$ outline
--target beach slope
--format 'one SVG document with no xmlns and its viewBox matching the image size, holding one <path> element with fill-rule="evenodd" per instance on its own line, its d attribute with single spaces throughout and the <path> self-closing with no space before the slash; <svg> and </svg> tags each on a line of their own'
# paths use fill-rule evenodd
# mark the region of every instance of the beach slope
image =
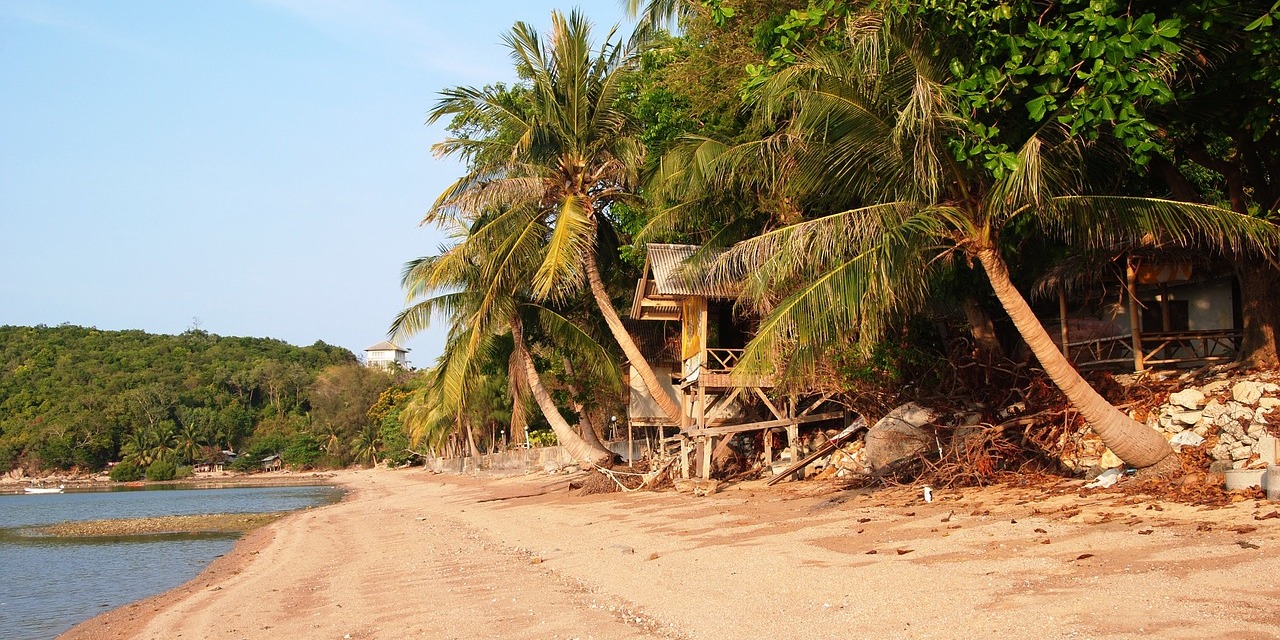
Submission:
<svg viewBox="0 0 1280 640">
<path fill-rule="evenodd" d="M 911 489 L 835 493 L 814 482 L 768 489 L 750 483 L 703 499 L 670 493 L 569 497 L 563 477 L 537 475 L 493 480 L 382 470 L 339 475 L 352 494 L 341 503 L 294 514 L 250 534 L 229 554 L 183 588 L 98 616 L 62 636 L 67 639 L 277 638 L 969 638 L 973 637 L 1100 638 L 1280 637 L 1280 520 L 1272 503 L 1252 499 L 1214 510 L 1139 501 L 1117 494 L 1046 493 L 1042 488 L 939 491 L 927 505 Z"/>
</svg>

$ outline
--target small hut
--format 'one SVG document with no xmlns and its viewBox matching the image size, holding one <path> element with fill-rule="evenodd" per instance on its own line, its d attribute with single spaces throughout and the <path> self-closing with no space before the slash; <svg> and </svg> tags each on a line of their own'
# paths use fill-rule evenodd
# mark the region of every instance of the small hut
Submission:
<svg viewBox="0 0 1280 640">
<path fill-rule="evenodd" d="M 681 476 L 689 477 L 693 463 L 702 477 L 709 478 L 712 452 L 717 438 L 731 437 L 740 433 L 778 428 L 786 429 L 792 460 L 796 460 L 799 424 L 845 419 L 845 411 L 818 412 L 827 399 L 792 396 L 778 401 L 766 392 L 776 387 L 776 375 L 735 376 L 730 373 L 740 359 L 754 327 L 734 314 L 733 303 L 737 292 L 730 287 L 712 283 L 698 270 L 698 264 L 715 259 L 716 254 L 698 255 L 702 248 L 694 245 L 648 243 L 644 269 L 633 299 L 631 317 L 637 320 L 679 323 L 678 367 L 670 375 L 673 393 L 679 400 L 681 419 L 677 435 L 681 445 Z M 633 377 L 629 407 L 651 421 L 657 412 L 647 388 Z M 747 399 L 766 408 L 768 416 L 753 415 L 746 405 Z M 772 462 L 771 438 L 763 437 L 766 462 Z"/>
</svg>

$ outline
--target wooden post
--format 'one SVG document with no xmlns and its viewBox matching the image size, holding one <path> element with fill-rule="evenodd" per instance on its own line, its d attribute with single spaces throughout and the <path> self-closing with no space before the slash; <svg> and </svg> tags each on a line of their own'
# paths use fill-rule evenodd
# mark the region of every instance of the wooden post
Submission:
<svg viewBox="0 0 1280 640">
<path fill-rule="evenodd" d="M 628 464 L 633 463 L 635 457 L 634 454 L 634 439 L 632 422 L 629 420 L 627 421 L 628 427 L 628 447 L 627 460 Z"/>
<path fill-rule="evenodd" d="M 703 449 L 701 459 L 701 477 L 705 480 L 710 480 L 711 470 L 712 454 L 714 447 L 714 436 L 705 436 L 702 440 Z"/>
<path fill-rule="evenodd" d="M 799 438 L 798 434 L 799 428 L 797 424 L 791 424 L 786 427 L 789 440 L 789 449 L 791 457 L 791 465 L 800 460 Z M 804 479 L 804 472 L 802 468 L 795 474 L 798 479 Z"/>
<path fill-rule="evenodd" d="M 682 479 L 688 479 L 690 476 L 690 452 L 689 441 L 686 436 L 680 435 L 680 455 L 681 459 L 680 463 L 681 475 Z"/>
<path fill-rule="evenodd" d="M 762 444 L 764 451 L 764 462 L 765 466 L 771 466 L 773 461 L 772 440 L 772 436 L 771 429 L 764 429 L 762 432 Z"/>
<path fill-rule="evenodd" d="M 1135 372 L 1141 372 L 1145 370 L 1144 356 L 1141 332 L 1141 308 L 1137 296 L 1137 283 L 1135 262 L 1131 254 L 1127 261 L 1127 293 L 1129 300 L 1129 311 L 1132 336 L 1132 346 Z"/>
<path fill-rule="evenodd" d="M 1070 359 L 1071 355 L 1069 351 L 1069 333 L 1067 313 L 1067 299 L 1065 287 L 1060 287 L 1058 292 L 1059 302 L 1061 344 L 1063 355 Z"/>
</svg>

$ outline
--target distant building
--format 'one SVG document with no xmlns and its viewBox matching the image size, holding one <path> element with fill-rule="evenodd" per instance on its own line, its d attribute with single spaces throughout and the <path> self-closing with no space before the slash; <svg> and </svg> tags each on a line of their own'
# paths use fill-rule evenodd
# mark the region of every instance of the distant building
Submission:
<svg viewBox="0 0 1280 640">
<path fill-rule="evenodd" d="M 384 369 L 390 369 L 393 365 L 408 369 L 407 354 L 409 350 L 398 346 L 388 341 L 383 341 L 366 349 L 366 366 Z"/>
</svg>

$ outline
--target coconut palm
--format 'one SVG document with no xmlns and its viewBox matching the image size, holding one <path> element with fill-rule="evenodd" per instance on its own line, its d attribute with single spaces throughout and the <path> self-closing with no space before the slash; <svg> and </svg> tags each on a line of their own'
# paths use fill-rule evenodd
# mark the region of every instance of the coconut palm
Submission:
<svg viewBox="0 0 1280 640">
<path fill-rule="evenodd" d="M 540 330 L 553 336 L 552 342 L 578 354 L 589 354 L 579 359 L 605 380 L 619 380 L 612 358 L 582 330 L 550 307 L 532 302 L 528 290 L 539 234 L 526 228 L 540 226 L 536 219 L 524 218 L 526 229 L 512 229 L 504 226 L 520 218 L 498 215 L 475 224 L 472 232 L 459 231 L 459 242 L 438 256 L 419 259 L 406 264 L 403 280 L 411 305 L 393 321 L 392 332 L 409 335 L 426 329 L 437 315 L 449 320 L 449 337 L 426 394 L 434 394 L 434 403 L 426 400 L 407 419 L 412 434 L 439 432 L 444 415 L 462 419 L 469 394 L 481 381 L 479 366 L 484 356 L 493 354 L 496 338 L 511 333 L 514 350 L 508 366 L 511 380 L 525 382 L 514 390 L 527 389 L 569 453 L 582 462 L 605 465 L 613 455 L 597 442 L 586 442 L 565 419 L 553 401 L 529 351 L 526 323 L 533 318 Z M 515 396 L 512 405 L 519 406 L 520 398 Z"/>
<path fill-rule="evenodd" d="M 1087 195 L 1082 168 L 1087 151 L 1077 139 L 1051 125 L 1032 132 L 1021 145 L 1015 162 L 994 172 L 957 163 L 945 144 L 965 132 L 948 93 L 946 70 L 933 63 L 929 47 L 908 24 L 889 24 L 884 17 L 868 12 L 850 21 L 850 48 L 838 56 L 809 52 L 798 64 L 775 75 L 761 90 L 759 114 L 785 119 L 779 134 L 766 141 L 687 156 L 699 163 L 685 170 L 701 176 L 706 189 L 731 183 L 739 172 L 784 155 L 795 162 L 788 184 L 797 198 L 841 196 L 854 207 L 765 233 L 733 247 L 713 265 L 713 277 L 740 282 L 745 302 L 768 313 L 743 359 L 743 367 L 765 368 L 784 345 L 792 349 L 791 367 L 809 365 L 825 346 L 854 336 L 865 346 L 874 343 L 892 319 L 919 307 L 927 295 L 930 279 L 952 259 L 980 264 L 996 296 L 1049 377 L 1118 457 L 1137 468 L 1157 464 L 1172 451 L 1161 435 L 1114 408 L 1083 379 L 1057 347 L 1012 281 L 1001 248 L 1002 235 L 1013 225 L 1032 228 L 1086 250 L 1144 243 L 1184 246 L 1202 242 L 1237 249 L 1248 247 L 1274 256 L 1280 241 L 1276 226 L 1220 209 L 1151 199 Z"/>
<path fill-rule="evenodd" d="M 672 423 L 679 423 L 680 413 L 619 318 L 602 274 L 600 259 L 618 240 L 609 215 L 611 205 L 631 197 L 644 152 L 635 135 L 637 125 L 619 106 L 620 84 L 632 68 L 631 50 L 615 40 L 612 30 L 597 49 L 592 47 L 590 22 L 576 10 L 568 15 L 553 12 L 551 31 L 544 40 L 533 27 L 519 21 L 504 38 L 517 70 L 527 81 L 516 89 L 459 87 L 447 90 L 428 118 L 430 123 L 448 117 L 481 124 L 432 147 L 437 155 L 461 157 L 469 162 L 469 172 L 448 188 L 439 198 L 423 222 L 436 223 L 458 215 L 496 215 L 494 227 L 532 233 L 541 257 L 528 291 L 532 301 L 571 299 L 586 285 L 615 340 Z"/>
</svg>

